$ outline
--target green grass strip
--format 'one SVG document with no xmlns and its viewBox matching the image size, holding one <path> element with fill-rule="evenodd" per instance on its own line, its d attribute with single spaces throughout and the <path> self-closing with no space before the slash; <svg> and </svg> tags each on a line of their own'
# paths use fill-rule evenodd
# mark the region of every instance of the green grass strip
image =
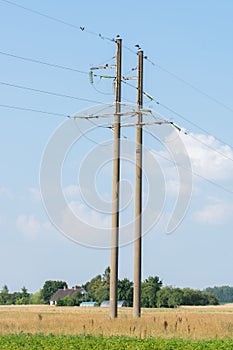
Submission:
<svg viewBox="0 0 233 350">
<path fill-rule="evenodd" d="M 233 340 L 228 339 L 222 340 L 190 340 L 174 339 L 148 338 L 142 339 L 121 337 L 119 336 L 109 337 L 99 336 L 95 337 L 90 335 L 71 336 L 67 335 L 48 335 L 38 334 L 34 335 L 21 333 L 22 334 L 15 334 L 3 336 L 0 336 L 0 350 L 16 350 L 20 349 L 29 350 L 36 350 L 40 349 L 47 350 L 59 350 L 63 349 L 68 350 L 77 350 L 102 349 L 109 350 L 113 349 L 126 350 L 138 350 L 142 349 L 155 350 L 174 350 L 179 349 L 186 350 L 195 349 L 193 350 L 214 349 L 222 350 L 224 349 L 228 350 L 233 349 Z"/>
</svg>

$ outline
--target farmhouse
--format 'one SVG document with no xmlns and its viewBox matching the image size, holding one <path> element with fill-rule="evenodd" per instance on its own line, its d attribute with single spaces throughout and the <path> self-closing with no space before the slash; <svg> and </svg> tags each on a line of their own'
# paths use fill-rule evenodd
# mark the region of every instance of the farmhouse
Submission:
<svg viewBox="0 0 233 350">
<path fill-rule="evenodd" d="M 66 297 L 67 296 L 72 297 L 74 293 L 79 292 L 83 295 L 86 293 L 85 289 L 81 287 L 75 286 L 70 289 L 65 286 L 64 287 L 63 289 L 58 289 L 52 296 L 50 300 L 50 305 L 56 305 L 58 299 L 62 299 Z"/>
</svg>

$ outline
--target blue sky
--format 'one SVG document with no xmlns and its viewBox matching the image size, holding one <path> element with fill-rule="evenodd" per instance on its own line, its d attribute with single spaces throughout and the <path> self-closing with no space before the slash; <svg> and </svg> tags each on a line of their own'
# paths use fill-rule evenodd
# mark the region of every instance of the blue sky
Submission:
<svg viewBox="0 0 233 350">
<path fill-rule="evenodd" d="M 24 86 L 106 103 L 114 101 L 112 82 L 96 78 L 94 87 L 90 84 L 88 75 L 47 66 L 7 56 L 6 53 L 69 67 L 86 72 L 94 65 L 105 63 L 114 64 L 115 44 L 89 32 L 113 38 L 120 33 L 123 40 L 123 73 L 130 72 L 138 63 L 134 45 L 139 44 L 152 63 L 145 61 L 144 90 L 154 97 L 161 105 L 149 101 L 144 97 L 145 106 L 158 112 L 166 119 L 172 120 L 185 129 L 188 135 L 182 132 L 180 136 L 187 149 L 193 169 L 193 189 L 190 204 L 183 221 L 171 236 L 165 233 L 169 215 L 176 199 L 177 175 L 171 165 L 160 157 L 155 158 L 163 170 L 166 181 L 166 201 L 163 214 L 154 228 L 143 237 L 143 278 L 152 275 L 158 275 L 166 285 L 199 288 L 216 285 L 233 285 L 232 266 L 232 215 L 233 167 L 232 130 L 233 46 L 232 1 L 157 1 L 117 1 L 82 2 L 71 0 L 67 2 L 51 0 L 47 2 L 15 0 L 14 3 L 62 20 L 78 27 L 76 28 L 57 22 L 1 0 L 0 5 L 1 32 L 0 37 L 0 104 L 70 115 L 90 107 L 94 104 L 76 99 L 69 99 L 7 86 L 2 83 Z M 18 290 L 24 285 L 32 292 L 41 288 L 47 279 L 63 279 L 70 285 L 83 283 L 103 271 L 110 261 L 110 250 L 95 249 L 78 245 L 66 238 L 51 225 L 40 197 L 39 173 L 42 155 L 50 137 L 67 118 L 0 107 L 1 170 L 0 177 L 0 266 L 0 285 L 7 284 L 11 291 Z M 78 205 L 76 175 L 81 158 L 78 146 L 74 146 L 66 160 L 64 187 L 69 203 L 88 220 L 90 213 Z M 133 244 L 120 248 L 119 276 L 133 279 Z M 107 199 L 111 198 L 111 173 L 107 167 L 98 181 Z M 165 149 L 151 139 L 145 137 L 146 147 L 161 156 L 167 155 Z M 122 97 L 133 102 L 137 91 L 123 84 Z M 94 133 L 90 136 L 99 142 L 103 142 L 105 137 L 112 138 L 111 132 Z M 91 143 L 84 139 L 81 146 L 82 154 L 91 149 Z M 95 216 L 92 211 L 92 219 L 101 223 L 103 218 Z M 133 168 L 123 176 L 131 179 Z M 132 137 L 129 131 L 124 131 L 125 135 Z M 84 31 L 78 30 L 79 26 L 85 26 Z"/>
</svg>

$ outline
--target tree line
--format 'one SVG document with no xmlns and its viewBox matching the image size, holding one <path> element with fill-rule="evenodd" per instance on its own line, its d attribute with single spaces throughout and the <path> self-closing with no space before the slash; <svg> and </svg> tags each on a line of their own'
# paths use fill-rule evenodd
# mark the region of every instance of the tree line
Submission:
<svg viewBox="0 0 233 350">
<path fill-rule="evenodd" d="M 165 307 L 173 308 L 182 305 L 217 305 L 222 302 L 233 302 L 233 287 L 221 287 L 207 288 L 203 291 L 189 288 L 176 288 L 169 286 L 163 286 L 162 282 L 158 276 L 150 276 L 142 282 L 141 289 L 141 306 L 146 308 Z M 72 296 L 66 296 L 62 299 L 57 300 L 57 306 L 79 306 L 82 301 L 96 301 L 99 305 L 105 300 L 109 300 L 110 284 L 110 269 L 108 266 L 102 275 L 99 274 L 81 286 L 85 293 L 82 293 L 79 288 Z M 51 298 L 58 289 L 68 288 L 66 281 L 57 281 L 47 280 L 44 284 L 41 290 L 31 295 L 24 286 L 20 292 L 10 293 L 7 286 L 3 286 L 0 295 L 0 305 L 9 305 L 13 304 L 17 305 L 26 304 L 49 304 Z M 133 306 L 133 282 L 126 278 L 118 281 L 118 300 L 124 300 L 128 306 Z"/>
<path fill-rule="evenodd" d="M 205 292 L 209 293 L 213 295 L 218 299 L 220 303 L 233 303 L 233 287 L 227 286 L 216 286 L 214 287 L 209 287 L 205 289 Z"/>
</svg>

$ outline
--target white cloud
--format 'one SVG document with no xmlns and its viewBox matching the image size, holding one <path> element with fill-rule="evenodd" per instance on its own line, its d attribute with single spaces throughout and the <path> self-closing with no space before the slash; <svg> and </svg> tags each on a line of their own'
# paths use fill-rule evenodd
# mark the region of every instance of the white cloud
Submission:
<svg viewBox="0 0 233 350">
<path fill-rule="evenodd" d="M 111 227 L 111 216 L 99 213 L 99 212 L 94 209 L 89 208 L 88 206 L 82 203 L 73 201 L 69 203 L 69 206 L 74 213 L 78 217 L 79 217 L 81 221 L 93 226 L 103 228 L 107 228 Z"/>
<path fill-rule="evenodd" d="M 51 224 L 48 222 L 41 223 L 35 216 L 36 215 L 28 215 L 22 214 L 20 215 L 19 215 L 16 221 L 16 226 L 19 232 L 20 232 L 27 237 L 34 238 L 40 234 L 46 232 L 51 228 Z"/>
<path fill-rule="evenodd" d="M 192 173 L 193 189 L 198 192 L 199 185 L 203 178 L 220 184 L 233 179 L 233 150 L 228 146 L 222 144 L 212 136 L 208 135 L 191 133 L 187 135 L 183 133 L 178 133 L 179 136 L 183 142 L 184 145 L 191 164 Z M 185 151 L 179 145 L 178 138 L 170 137 L 168 145 L 176 157 L 178 163 L 176 164 L 166 148 L 159 151 L 151 151 L 155 157 L 163 171 L 166 182 L 166 194 L 172 196 L 178 195 L 179 185 L 179 178 L 178 171 L 179 165 L 181 171 L 188 168 L 188 164 L 185 160 Z M 231 187 L 226 184 L 227 189 Z M 170 142 L 174 142 L 172 146 Z M 166 142 L 164 144 L 166 147 Z"/>
<path fill-rule="evenodd" d="M 230 207 L 227 203 L 222 201 L 215 198 L 209 198 L 210 203 L 206 204 L 199 210 L 194 213 L 194 216 L 195 220 L 201 223 L 212 224 L 221 224 L 228 220 L 228 219 L 230 215 Z"/>
<path fill-rule="evenodd" d="M 184 142 L 186 148 L 192 164 L 193 172 L 205 177 L 213 181 L 218 180 L 223 180 L 232 179 L 233 169 L 233 151 L 228 145 L 223 145 L 212 136 L 208 135 L 190 133 L 189 135 L 180 134 L 183 142 Z"/>
</svg>

